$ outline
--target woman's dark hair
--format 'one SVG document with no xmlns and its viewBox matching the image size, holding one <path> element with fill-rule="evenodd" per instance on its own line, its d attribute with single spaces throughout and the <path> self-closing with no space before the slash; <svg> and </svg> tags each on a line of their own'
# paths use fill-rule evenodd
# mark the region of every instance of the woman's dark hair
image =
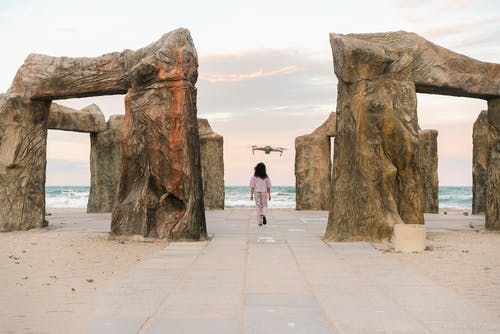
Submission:
<svg viewBox="0 0 500 334">
<path fill-rule="evenodd" d="M 259 178 L 264 179 L 267 177 L 268 177 L 266 171 L 266 167 L 264 163 L 261 162 L 257 164 L 254 169 L 255 171 L 254 175 Z"/>
</svg>

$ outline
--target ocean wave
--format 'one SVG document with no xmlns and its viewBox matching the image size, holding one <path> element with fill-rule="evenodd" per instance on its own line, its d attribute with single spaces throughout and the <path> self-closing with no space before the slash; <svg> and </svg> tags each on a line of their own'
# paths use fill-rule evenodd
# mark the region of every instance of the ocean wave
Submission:
<svg viewBox="0 0 500 334">
<path fill-rule="evenodd" d="M 89 186 L 46 186 L 46 206 L 49 208 L 86 208 L 89 195 Z M 472 187 L 439 187 L 439 208 L 453 208 L 461 210 L 470 210 L 472 206 Z M 227 186 L 225 189 L 225 207 L 230 208 L 251 208 L 255 207 L 255 202 L 250 200 L 249 186 Z M 271 193 L 273 199 L 267 203 L 270 208 L 295 208 L 295 187 L 288 186 L 276 186 Z"/>
</svg>

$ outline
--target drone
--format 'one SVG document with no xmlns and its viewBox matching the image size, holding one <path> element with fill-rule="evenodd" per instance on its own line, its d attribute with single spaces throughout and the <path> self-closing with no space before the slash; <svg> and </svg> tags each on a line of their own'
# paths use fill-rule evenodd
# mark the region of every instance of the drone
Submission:
<svg viewBox="0 0 500 334">
<path fill-rule="evenodd" d="M 257 150 L 264 151 L 266 155 L 267 154 L 270 154 L 270 152 L 280 152 L 280 156 L 282 156 L 284 150 L 288 150 L 286 148 L 278 147 L 274 148 L 268 145 L 267 146 L 259 147 L 255 145 L 253 145 L 252 148 L 252 154 L 254 154 L 254 151 Z"/>
</svg>

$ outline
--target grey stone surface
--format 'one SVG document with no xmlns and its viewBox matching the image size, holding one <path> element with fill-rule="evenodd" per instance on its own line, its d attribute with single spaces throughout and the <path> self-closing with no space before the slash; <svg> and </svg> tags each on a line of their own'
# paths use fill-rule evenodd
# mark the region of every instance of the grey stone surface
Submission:
<svg viewBox="0 0 500 334">
<path fill-rule="evenodd" d="M 224 171 L 223 148 L 223 137 L 213 131 L 207 119 L 198 118 L 198 126 L 200 141 L 200 148 L 202 173 L 204 198 L 205 209 L 224 209 L 225 190 L 224 189 Z"/>
<path fill-rule="evenodd" d="M 419 133 L 419 163 L 424 195 L 424 213 L 438 213 L 439 209 L 438 192 L 439 194 L 438 164 L 438 146 L 437 144 L 438 130 L 420 130 Z"/>
<path fill-rule="evenodd" d="M 91 147 L 90 154 L 90 162 L 91 178 L 89 196 L 87 207 L 87 212 L 111 212 L 114 206 L 120 178 L 122 155 L 122 150 L 121 143 L 124 120 L 124 115 L 112 115 L 107 122 L 107 130 L 99 133 L 92 133 L 90 136 Z"/>
</svg>

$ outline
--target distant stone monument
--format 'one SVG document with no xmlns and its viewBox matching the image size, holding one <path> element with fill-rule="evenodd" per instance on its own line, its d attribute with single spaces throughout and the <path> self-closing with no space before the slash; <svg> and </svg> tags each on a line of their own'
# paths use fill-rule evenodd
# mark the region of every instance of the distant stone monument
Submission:
<svg viewBox="0 0 500 334">
<path fill-rule="evenodd" d="M 123 115 L 115 115 L 111 116 L 107 124 L 104 115 L 97 105 L 93 104 L 80 110 L 77 110 L 52 102 L 50 109 L 48 120 L 48 129 L 90 133 L 91 146 L 90 159 L 90 170 L 91 178 L 88 203 L 87 208 L 87 213 L 98 212 L 110 212 L 113 208 L 120 175 L 121 153 L 121 138 L 123 123 Z"/>
<path fill-rule="evenodd" d="M 332 198 L 325 238 L 329 240 L 378 240 L 392 237 L 394 224 L 423 224 L 424 199 L 420 168 L 418 163 L 419 141 L 416 92 L 478 98 L 488 100 L 488 145 L 489 153 L 488 166 L 486 227 L 500 230 L 500 65 L 478 61 L 438 46 L 415 34 L 400 31 L 388 33 L 362 34 L 331 34 L 330 39 L 333 53 L 335 73 L 338 78 L 337 119 L 337 129 L 334 146 L 335 158 L 333 163 Z"/>
<path fill-rule="evenodd" d="M 205 209 L 224 209 L 225 190 L 224 189 L 224 171 L 223 148 L 223 137 L 213 131 L 207 119 L 198 118 L 198 125 L 200 140 L 200 149 L 204 197 Z"/>
<path fill-rule="evenodd" d="M 331 195 L 330 191 L 331 175 L 331 149 L 330 138 L 335 136 L 336 125 L 335 114 L 332 112 L 324 123 L 310 134 L 297 137 L 295 140 L 295 168 L 296 190 L 296 210 L 328 210 Z"/>
<path fill-rule="evenodd" d="M 7 94 L 0 95 L 0 230 L 5 231 L 26 229 L 44 226 L 45 196 L 44 192 L 48 117 L 51 101 L 57 99 L 126 93 L 122 167 L 116 206 L 113 211 L 111 228 L 113 233 L 119 235 L 130 235 L 137 234 L 148 237 L 198 240 L 207 238 L 201 177 L 199 138 L 196 117 L 196 103 L 197 55 L 188 29 L 179 29 L 164 35 L 160 40 L 136 51 L 126 50 L 120 53 L 112 53 L 93 58 L 52 57 L 33 54 L 29 56 L 19 70 Z"/>
<path fill-rule="evenodd" d="M 121 143 L 123 131 L 124 119 L 124 115 L 111 115 L 108 121 L 106 131 L 91 134 L 90 167 L 91 175 L 89 197 L 87 207 L 87 213 L 98 212 L 111 212 L 116 204 L 117 197 L 116 196 L 119 184 L 121 171 L 122 151 Z"/>
<path fill-rule="evenodd" d="M 485 110 L 480 113 L 473 126 L 473 164 L 472 168 L 473 186 L 472 213 L 475 214 L 484 214 L 486 210 L 487 173 L 488 169 L 487 165 L 488 161 L 488 140 L 489 126 L 488 122 L 487 111 Z"/>
<path fill-rule="evenodd" d="M 424 197 L 424 213 L 439 213 L 439 203 L 438 196 L 439 192 L 438 169 L 438 163 L 437 142 L 438 130 L 419 130 L 419 153 L 420 151 L 419 163 Z"/>
</svg>

